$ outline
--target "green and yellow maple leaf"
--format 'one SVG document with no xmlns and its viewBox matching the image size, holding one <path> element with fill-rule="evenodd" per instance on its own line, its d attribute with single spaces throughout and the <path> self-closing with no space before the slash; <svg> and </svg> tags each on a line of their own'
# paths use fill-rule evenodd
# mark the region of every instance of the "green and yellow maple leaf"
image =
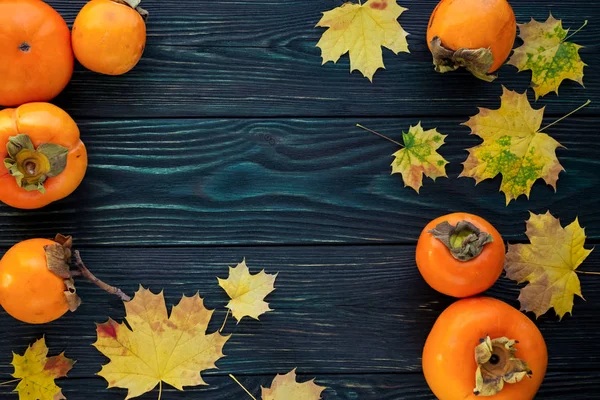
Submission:
<svg viewBox="0 0 600 400">
<path fill-rule="evenodd" d="M 558 94 L 558 89 L 563 80 L 568 79 L 575 81 L 583 86 L 583 70 L 586 65 L 581 59 L 579 52 L 582 46 L 566 41 L 569 30 L 562 27 L 562 22 L 550 15 L 546 22 L 542 23 L 533 19 L 525 24 L 519 24 L 520 36 L 524 43 L 518 48 L 514 52 L 508 63 L 516 67 L 521 71 L 526 70 L 532 70 L 532 86 L 535 92 L 536 99 L 553 91 Z"/>
<path fill-rule="evenodd" d="M 231 299 L 226 307 L 230 310 L 234 318 L 239 322 L 242 318 L 247 316 L 258 320 L 259 316 L 271 310 L 264 299 L 268 294 L 275 290 L 274 285 L 277 274 L 267 274 L 264 270 L 255 275 L 251 275 L 244 259 L 243 261 L 234 268 L 229 267 L 229 277 L 225 279 L 218 278 L 219 285 L 225 290 Z"/>
<path fill-rule="evenodd" d="M 496 110 L 480 108 L 480 112 L 463 124 L 471 128 L 472 133 L 482 138 L 483 143 L 468 150 L 469 155 L 465 162 L 461 177 L 472 177 L 478 183 L 486 179 L 491 179 L 499 174 L 503 175 L 500 190 L 505 193 L 506 204 L 523 194 L 529 197 L 533 183 L 540 178 L 555 189 L 559 174 L 564 169 L 557 159 L 555 152 L 557 147 L 563 147 L 560 143 L 545 133 L 540 132 L 544 109 L 533 110 L 525 93 L 521 94 L 503 88 L 500 108 Z"/>
<path fill-rule="evenodd" d="M 139 396 L 159 385 L 162 393 L 162 383 L 164 382 L 180 390 L 185 386 L 206 385 L 200 374 L 203 370 L 216 368 L 215 363 L 223 356 L 222 349 L 230 336 L 223 336 L 216 332 L 209 334 L 205 333 L 214 311 L 207 310 L 198 294 L 191 297 L 183 296 L 179 304 L 173 307 L 169 317 L 163 293 L 156 295 L 140 286 L 133 299 L 125 304 L 127 325 L 110 319 L 106 323 L 97 325 L 97 340 L 93 345 L 110 360 L 98 374 L 107 380 L 109 387 L 118 387 L 128 389 L 127 399 Z"/>
<path fill-rule="evenodd" d="M 262 400 L 317 400 L 321 399 L 321 393 L 327 388 L 315 384 L 314 379 L 306 382 L 300 383 L 296 382 L 296 371 L 295 369 L 285 375 L 277 375 L 274 379 L 270 388 L 266 388 L 262 387 Z"/>
<path fill-rule="evenodd" d="M 357 4 L 348 2 L 339 7 L 323 13 L 323 17 L 316 26 L 328 28 L 324 33 L 317 45 L 322 51 L 323 64 L 329 61 L 337 62 L 342 55 L 348 52 L 351 64 L 351 71 L 358 70 L 371 81 L 376 71 L 380 68 L 385 68 L 383 61 L 382 46 L 392 50 L 396 55 L 400 52 L 409 52 L 406 37 L 408 33 L 404 31 L 398 22 L 398 18 L 406 9 L 397 4 L 396 0 L 369 0 L 362 4 Z"/>
<path fill-rule="evenodd" d="M 419 193 L 422 184 L 424 174 L 434 180 L 439 177 L 447 177 L 445 166 L 449 163 L 436 151 L 442 146 L 447 135 L 442 135 L 435 129 L 424 131 L 420 122 L 415 126 L 410 126 L 408 132 L 403 132 L 403 138 L 404 148 L 394 153 L 395 160 L 391 163 L 392 169 L 392 174 L 399 173 L 402 175 L 405 186 L 409 186 Z"/>
<path fill-rule="evenodd" d="M 584 248 L 586 236 L 577 219 L 566 227 L 562 227 L 559 220 L 548 213 L 539 215 L 531 213 L 527 225 L 526 234 L 530 240 L 530 244 L 509 244 L 504 267 L 508 278 L 520 283 L 529 282 L 521 291 L 519 297 L 522 310 L 534 312 L 537 317 L 547 312 L 550 308 L 554 308 L 557 315 L 561 318 L 567 313 L 572 313 L 573 303 L 575 295 L 583 298 L 581 291 L 580 282 L 575 271 L 593 250 Z"/>
<path fill-rule="evenodd" d="M 19 400 L 54 400 L 65 399 L 61 389 L 55 384 L 54 380 L 61 377 L 65 377 L 75 363 L 75 361 L 65 357 L 63 352 L 59 356 L 47 357 L 48 351 L 44 338 L 38 340 L 32 345 L 28 347 L 23 356 L 13 353 L 13 359 L 12 364 L 15 370 L 12 376 L 20 380 L 15 390 L 19 395 Z"/>
</svg>

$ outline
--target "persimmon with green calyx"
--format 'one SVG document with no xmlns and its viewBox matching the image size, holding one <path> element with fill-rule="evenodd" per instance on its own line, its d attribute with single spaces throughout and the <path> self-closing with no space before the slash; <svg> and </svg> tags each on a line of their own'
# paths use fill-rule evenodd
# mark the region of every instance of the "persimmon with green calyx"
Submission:
<svg viewBox="0 0 600 400">
<path fill-rule="evenodd" d="M 485 297 L 474 297 L 459 300 L 450 306 L 439 316 L 430 332 L 425 344 L 422 357 L 423 372 L 430 389 L 439 400 L 473 400 L 483 397 L 488 397 L 492 400 L 533 400 L 545 376 L 548 360 L 547 348 L 542 335 L 534 323 L 524 314 L 502 301 Z"/>
<path fill-rule="evenodd" d="M 86 267 L 82 260 L 78 251 L 72 251 L 72 240 L 70 236 L 57 235 L 54 240 L 42 239 L 32 239 L 23 241 L 10 248 L 0 261 L 0 304 L 5 311 L 17 320 L 32 324 L 41 324 L 53 321 L 61 317 L 68 311 L 75 311 L 82 302 L 76 293 L 73 277 L 80 276 L 84 277 L 108 292 L 117 295 L 124 301 L 130 301 L 129 297 L 119 289 L 106 284 L 94 276 Z M 72 264 L 76 269 L 71 269 Z"/>
<path fill-rule="evenodd" d="M 70 195 L 81 183 L 86 173 L 88 161 L 86 148 L 80 139 L 80 132 L 74 120 L 63 109 L 48 103 L 29 103 L 14 109 L 5 109 L 0 112 L 0 201 L 10 206 L 23 209 L 37 209 Z"/>
<path fill-rule="evenodd" d="M 419 238 L 416 249 L 416 264 L 425 281 L 434 289 L 441 293 L 458 298 L 473 296 L 487 290 L 495 283 L 502 273 L 505 256 L 505 249 L 502 237 L 494 227 L 484 219 L 476 215 L 465 213 L 452 213 L 435 219 L 426 225 Z"/>
<path fill-rule="evenodd" d="M 442 0 L 435 8 L 430 18 L 427 31 L 427 42 L 433 57 L 436 71 L 444 73 L 455 70 L 460 67 L 464 67 L 477 77 L 490 82 L 497 77 L 493 74 L 505 61 L 511 52 L 516 36 L 517 25 L 515 16 L 511 6 L 506 0 Z"/>
</svg>

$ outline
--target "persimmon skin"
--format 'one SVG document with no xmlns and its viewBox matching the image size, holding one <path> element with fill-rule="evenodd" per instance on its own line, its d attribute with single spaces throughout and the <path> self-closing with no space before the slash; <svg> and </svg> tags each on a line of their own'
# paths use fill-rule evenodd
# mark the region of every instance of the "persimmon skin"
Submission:
<svg viewBox="0 0 600 400">
<path fill-rule="evenodd" d="M 74 52 L 77 59 L 83 66 L 95 72 L 108 75 L 122 75 L 135 67 L 141 58 L 144 51 L 146 40 L 146 27 L 142 16 L 134 9 L 126 5 L 109 0 L 92 0 L 81 9 L 73 25 L 72 42 Z"/>
<path fill-rule="evenodd" d="M 477 364 L 474 357 L 474 349 L 486 335 L 495 338 L 505 337 L 519 342 L 515 345 L 517 350 L 516 357 L 527 362 L 532 371 L 532 376 L 514 384 L 505 384 L 501 392 L 495 395 L 483 398 L 493 400 L 530 400 L 534 398 L 545 376 L 548 360 L 546 344 L 539 330 L 527 316 L 502 301 L 485 297 L 474 297 L 459 300 L 443 311 L 435 323 L 426 341 L 422 357 L 423 371 L 428 385 L 439 400 L 481 400 L 481 396 L 473 394 Z"/>
<path fill-rule="evenodd" d="M 416 251 L 416 264 L 425 281 L 434 289 L 441 293 L 458 298 L 469 297 L 483 292 L 491 287 L 501 275 L 503 269 L 505 256 L 505 247 L 501 235 L 491 224 L 481 217 L 466 213 L 452 213 L 432 220 L 423 230 L 418 240 Z M 447 247 L 429 231 L 444 221 L 454 225 L 461 221 L 466 221 L 471 223 L 482 231 L 492 235 L 494 241 L 484 245 L 483 251 L 476 257 L 468 261 L 460 261 L 454 258 Z"/>
<path fill-rule="evenodd" d="M 436 36 L 440 38 L 444 47 L 454 51 L 464 48 L 471 49 L 490 48 L 493 56 L 494 61 L 488 72 L 491 73 L 499 69 L 508 57 L 513 47 L 516 36 L 516 19 L 511 6 L 506 0 L 442 0 L 433 11 L 429 21 L 427 32 L 427 41 L 430 51 L 432 39 Z"/>
<path fill-rule="evenodd" d="M 50 322 L 59 318 L 69 310 L 65 294 L 66 287 L 62 279 L 48 270 L 44 246 L 57 244 L 53 241 L 45 239 L 30 239 L 14 245 L 3 257 L 0 261 L 0 304 L 8 314 L 21 321 L 32 324 L 41 324 Z"/>
<path fill-rule="evenodd" d="M 7 107 L 17 106 L 28 102 L 47 101 L 55 97 L 66 87 L 73 73 L 74 61 L 69 28 L 63 18 L 50 6 L 41 0 L 1 0 L 0 5 L 0 35 L 2 43 L 0 50 L 0 105 Z"/>
<path fill-rule="evenodd" d="M 0 112 L 0 159 L 5 159 L 8 154 L 6 146 L 9 138 L 20 133 L 28 134 L 36 148 L 43 143 L 54 143 L 69 149 L 66 169 L 56 177 L 49 178 L 44 182 L 45 194 L 38 191 L 28 191 L 18 186 L 16 180 L 8 171 L 4 163 L 0 163 L 0 201 L 12 207 L 24 209 L 37 209 L 64 198 L 72 193 L 81 183 L 86 173 L 88 161 L 85 145 L 81 142 L 79 129 L 74 121 L 65 111 L 49 103 L 29 103 L 14 109 L 5 109 Z"/>
</svg>

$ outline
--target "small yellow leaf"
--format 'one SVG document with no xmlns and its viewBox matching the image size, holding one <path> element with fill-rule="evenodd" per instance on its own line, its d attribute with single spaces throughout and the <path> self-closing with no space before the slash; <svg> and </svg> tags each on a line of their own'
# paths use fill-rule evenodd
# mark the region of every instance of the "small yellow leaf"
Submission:
<svg viewBox="0 0 600 400">
<path fill-rule="evenodd" d="M 569 79 L 583 85 L 583 70 L 585 66 L 578 53 L 582 46 L 565 41 L 569 30 L 563 29 L 562 22 L 550 15 L 546 22 L 542 23 L 538 22 L 533 19 L 527 24 L 519 24 L 520 38 L 524 41 L 523 45 L 514 50 L 513 55 L 507 63 L 516 67 L 521 71 L 532 70 L 532 85 L 537 99 L 553 91 L 558 94 L 558 89 L 563 80 Z"/>
<path fill-rule="evenodd" d="M 229 277 L 225 279 L 218 278 L 219 285 L 225 290 L 231 299 L 226 307 L 231 310 L 233 316 L 239 322 L 243 317 L 247 316 L 256 319 L 265 312 L 272 311 L 264 300 L 267 295 L 275 290 L 274 285 L 277 274 L 267 274 L 264 270 L 257 274 L 251 275 L 244 259 L 243 261 L 234 268 L 229 267 Z"/>
<path fill-rule="evenodd" d="M 399 173 L 402 175 L 405 186 L 410 186 L 418 193 L 422 185 L 423 175 L 426 175 L 434 180 L 439 177 L 447 177 L 445 166 L 449 163 L 436 151 L 444 144 L 444 140 L 447 135 L 442 135 L 435 129 L 424 131 L 420 121 L 417 126 L 411 126 L 408 132 L 403 134 L 403 138 L 404 148 L 393 154 L 395 158 L 392 164 L 392 174 Z"/>
<path fill-rule="evenodd" d="M 274 379 L 270 388 L 266 388 L 262 387 L 262 400 L 317 400 L 321 399 L 321 394 L 326 388 L 315 384 L 313 380 L 302 383 L 296 382 L 296 371 L 295 369 L 285 375 L 277 375 Z"/>
<path fill-rule="evenodd" d="M 553 307 L 557 315 L 561 318 L 567 313 L 572 313 L 574 294 L 582 297 L 580 283 L 575 271 L 592 251 L 584 248 L 586 236 L 577 219 L 565 228 L 561 226 L 560 221 L 548 213 L 541 215 L 531 213 L 526 232 L 531 244 L 521 244 L 509 245 L 505 261 L 505 268 L 508 278 L 520 282 L 530 282 L 521 290 L 519 298 L 522 310 L 534 312 L 539 317 Z"/>
<path fill-rule="evenodd" d="M 19 400 L 54 400 L 65 399 L 60 388 L 55 384 L 54 380 L 61 377 L 65 377 L 75 363 L 75 361 L 65 357 L 63 352 L 57 356 L 47 358 L 48 350 L 45 341 L 45 337 L 36 341 L 33 345 L 28 347 L 23 356 L 13 353 L 13 359 L 12 364 L 15 370 L 13 377 L 21 379 L 15 390 L 19 395 Z"/>
<path fill-rule="evenodd" d="M 533 110 L 525 93 L 521 94 L 503 88 L 500 108 L 496 110 L 480 108 L 479 114 L 470 118 L 464 125 L 471 127 L 472 133 L 482 138 L 483 143 L 468 150 L 469 154 L 460 177 L 472 177 L 478 183 L 486 179 L 491 179 L 501 173 L 502 181 L 500 188 L 505 194 L 507 205 L 522 194 L 529 196 L 533 183 L 541 178 L 555 189 L 559 174 L 564 169 L 556 157 L 555 150 L 562 145 L 547 134 L 539 132 L 542 121 L 544 109 Z"/>
<path fill-rule="evenodd" d="M 409 52 L 406 37 L 408 33 L 403 30 L 397 20 L 406 9 L 397 4 L 396 0 L 367 0 L 363 5 L 348 2 L 339 7 L 323 13 L 323 17 L 316 26 L 329 28 L 323 35 L 317 45 L 322 51 L 323 64 L 329 61 L 337 62 L 342 55 L 349 52 L 351 71 L 360 70 L 371 82 L 376 71 L 380 68 L 385 68 L 382 53 L 382 46 L 392 50 L 396 55 L 400 52 Z"/>
<path fill-rule="evenodd" d="M 183 296 L 178 305 L 173 307 L 169 317 L 163 294 L 156 295 L 141 286 L 131 301 L 125 303 L 127 325 L 118 323 L 111 319 L 106 323 L 97 325 L 97 340 L 93 345 L 110 360 L 98 374 L 108 381 L 108 387 L 118 387 L 128 389 L 127 399 L 139 396 L 155 388 L 162 381 L 182 391 L 185 386 L 206 385 L 199 372 L 216 367 L 215 362 L 223 357 L 222 348 L 229 338 L 218 333 L 205 334 L 213 312 L 205 308 L 199 294 L 189 297 Z"/>
</svg>

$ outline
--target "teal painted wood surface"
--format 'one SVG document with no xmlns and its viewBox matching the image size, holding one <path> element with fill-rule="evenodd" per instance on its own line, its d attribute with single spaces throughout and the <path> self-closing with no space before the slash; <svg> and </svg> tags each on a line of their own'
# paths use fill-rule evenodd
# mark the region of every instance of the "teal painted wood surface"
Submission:
<svg viewBox="0 0 600 400">
<path fill-rule="evenodd" d="M 578 216 L 592 245 L 600 243 L 600 189 L 598 129 L 600 122 L 599 4 L 587 1 L 511 1 L 519 22 L 545 19 L 550 12 L 569 28 L 591 23 L 572 40 L 587 47 L 580 52 L 586 64 L 585 87 L 565 82 L 559 96 L 549 95 L 532 105 L 546 108 L 545 125 L 591 99 L 592 105 L 547 131 L 567 148 L 556 152 L 566 171 L 560 174 L 557 193 L 541 182 L 535 183 L 529 201 L 523 197 L 505 207 L 499 177 L 475 186 L 473 179 L 457 178 L 468 148 L 481 142 L 462 125 L 479 107 L 498 108 L 502 85 L 521 92 L 528 88 L 530 75 L 504 65 L 495 84 L 480 82 L 465 73 L 435 75 L 424 39 L 426 23 L 437 0 L 400 1 L 409 9 L 399 20 L 409 33 L 410 54 L 383 53 L 387 69 L 376 74 L 373 85 L 356 72 L 350 75 L 348 58 L 322 66 L 316 44 L 322 31 L 313 28 L 321 12 L 343 4 L 343 0 L 185 0 L 144 0 L 150 13 L 146 54 L 136 69 L 122 77 L 99 76 L 77 66 L 73 81 L 55 101 L 76 118 L 89 152 L 90 166 L 84 183 L 72 196 L 43 209 L 25 212 L 0 206 L 0 255 L 17 241 L 33 237 L 51 237 L 57 232 L 73 234 L 87 264 L 98 276 L 133 293 L 140 283 L 156 291 L 164 289 L 169 305 L 198 290 L 215 313 L 210 332 L 222 325 L 227 298 L 215 279 L 227 275 L 227 268 L 245 257 L 252 271 L 280 272 L 275 291 L 267 298 L 274 310 L 257 321 L 229 322 L 224 332 L 233 334 L 216 369 L 204 372 L 208 385 L 179 392 L 167 387 L 163 399 L 248 399 L 227 374 L 235 374 L 257 397 L 276 375 L 298 367 L 300 380 L 312 380 L 329 388 L 323 395 L 324 400 L 395 400 L 434 399 L 422 376 L 420 355 L 425 338 L 435 319 L 453 300 L 426 286 L 414 265 L 414 246 L 421 229 L 430 219 L 451 211 L 469 211 L 483 216 L 495 225 L 508 242 L 523 242 L 527 213 L 551 211 L 566 224 Z M 91 346 L 95 339 L 94 323 L 124 317 L 122 303 L 84 282 L 78 285 L 84 302 L 80 310 L 46 326 L 24 325 L 0 311 L 0 381 L 11 379 L 11 351 L 22 352 L 28 344 L 45 334 L 51 350 L 79 360 L 68 378 L 58 381 L 68 399 L 116 400 L 126 397 L 122 389 L 105 390 L 105 381 L 95 375 L 106 359 Z M 536 321 L 548 343 L 550 361 L 549 373 L 536 399 L 575 400 L 598 399 L 600 367 L 600 279 L 581 275 L 584 300 L 575 300 L 574 315 L 559 321 L 551 312 Z M 404 186 L 400 177 L 389 173 L 395 145 L 355 127 L 356 122 L 395 138 L 421 120 L 425 128 L 436 127 L 449 137 L 440 153 L 449 160 L 449 179 L 425 180 L 420 196 Z M 518 285 L 502 277 L 486 294 L 517 305 Z M 49 0 L 70 24 L 86 0 Z M 581 270 L 600 272 L 600 253 L 594 251 Z M 0 386 L 0 399 L 16 398 L 9 386 Z M 156 400 L 157 392 L 139 398 Z"/>
</svg>

